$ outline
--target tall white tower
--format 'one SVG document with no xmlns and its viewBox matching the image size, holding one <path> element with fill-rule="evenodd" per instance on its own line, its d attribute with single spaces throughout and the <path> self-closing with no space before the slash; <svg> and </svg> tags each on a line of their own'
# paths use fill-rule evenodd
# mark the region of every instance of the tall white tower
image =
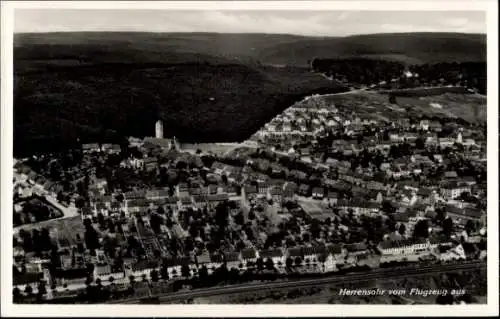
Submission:
<svg viewBox="0 0 500 319">
<path fill-rule="evenodd" d="M 163 132 L 163 124 L 162 120 L 158 120 L 155 125 L 155 137 L 161 139 L 165 138 L 164 137 Z"/>
</svg>

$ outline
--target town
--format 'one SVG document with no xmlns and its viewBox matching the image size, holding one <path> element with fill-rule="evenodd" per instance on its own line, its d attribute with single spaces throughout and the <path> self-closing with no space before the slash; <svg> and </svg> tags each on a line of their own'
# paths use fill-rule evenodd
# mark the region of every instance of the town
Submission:
<svg viewBox="0 0 500 319">
<path fill-rule="evenodd" d="M 14 161 L 14 302 L 36 302 L 72 298 L 87 302 L 155 295 L 177 290 L 282 276 L 367 271 L 374 268 L 393 267 L 410 263 L 433 264 L 486 259 L 486 127 L 447 116 L 430 116 L 417 112 L 402 112 L 401 107 L 374 93 L 360 93 L 374 98 L 355 100 L 352 93 L 336 97 L 311 96 L 295 104 L 273 119 L 246 141 L 240 144 L 186 145 L 174 138 L 165 138 L 162 119 L 156 121 L 154 137 L 124 139 L 122 144 L 85 144 L 61 154 L 44 154 Z M 393 117 L 380 110 L 393 110 Z"/>
</svg>

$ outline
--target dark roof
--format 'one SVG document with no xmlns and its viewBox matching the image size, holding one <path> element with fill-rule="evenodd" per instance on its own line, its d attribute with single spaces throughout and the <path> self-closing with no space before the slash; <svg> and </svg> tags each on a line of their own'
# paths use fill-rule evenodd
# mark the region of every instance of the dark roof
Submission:
<svg viewBox="0 0 500 319">
<path fill-rule="evenodd" d="M 235 252 L 225 252 L 224 255 L 224 259 L 226 262 L 230 262 L 239 261 L 239 253 Z"/>
<path fill-rule="evenodd" d="M 260 257 L 264 259 L 267 258 L 278 257 L 282 257 L 283 255 L 283 251 L 280 249 L 271 249 L 269 250 L 264 250 L 259 253 Z"/>
<path fill-rule="evenodd" d="M 256 187 L 252 185 L 245 185 L 244 189 L 246 194 L 254 194 L 258 192 Z"/>
<path fill-rule="evenodd" d="M 24 285 L 32 283 L 39 282 L 43 277 L 43 273 L 31 273 L 27 272 L 23 274 L 14 275 L 13 280 L 13 285 Z"/>
<path fill-rule="evenodd" d="M 301 257 L 303 256 L 302 247 L 292 247 L 287 250 L 290 257 L 295 257 L 299 256 Z"/>
<path fill-rule="evenodd" d="M 192 263 L 192 259 L 191 258 L 186 256 L 187 257 L 172 258 L 168 258 L 164 259 L 164 263 L 167 267 L 170 266 L 188 265 Z"/>
<path fill-rule="evenodd" d="M 224 194 L 219 194 L 207 195 L 207 200 L 210 201 L 225 201 L 229 199 L 228 194 L 226 193 L 222 193 Z"/>
<path fill-rule="evenodd" d="M 326 253 L 326 247 L 323 245 L 319 245 L 317 246 L 307 247 L 303 247 L 302 252 L 302 253 L 304 256 L 308 255 L 312 255 L 316 254 L 317 255 Z"/>
<path fill-rule="evenodd" d="M 131 266 L 133 271 L 138 271 L 155 268 L 158 267 L 158 262 L 156 261 L 142 260 L 140 260 Z"/>
<path fill-rule="evenodd" d="M 422 239 L 418 240 L 410 239 L 404 239 L 406 240 L 392 241 L 388 241 L 380 243 L 380 247 L 384 249 L 394 248 L 410 246 L 414 245 L 419 244 L 425 243 L 426 241 Z"/>
<path fill-rule="evenodd" d="M 342 250 L 340 245 L 332 244 L 328 244 L 327 246 L 326 244 L 326 249 L 329 254 L 339 254 L 343 251 Z"/>
<path fill-rule="evenodd" d="M 182 204 L 187 205 L 192 203 L 191 197 L 181 197 L 180 200 Z"/>
<path fill-rule="evenodd" d="M 124 195 L 125 198 L 128 199 L 132 199 L 145 198 L 146 194 L 146 192 L 144 191 L 133 191 L 129 192 L 126 192 Z"/>
<path fill-rule="evenodd" d="M 99 148 L 99 144 L 95 143 L 91 143 L 87 144 L 84 144 L 82 145 L 82 149 L 87 150 L 85 149 L 90 149 Z"/>
<path fill-rule="evenodd" d="M 362 243 L 355 243 L 351 244 L 346 244 L 345 247 L 346 248 L 348 252 L 353 252 L 366 250 L 367 248 L 366 244 Z"/>
<path fill-rule="evenodd" d="M 244 249 L 241 251 L 241 255 L 243 259 L 249 259 L 256 258 L 256 250 L 253 248 L 246 248 L 248 249 Z"/>
<path fill-rule="evenodd" d="M 323 194 L 324 193 L 324 189 L 321 187 L 316 187 L 314 188 L 313 188 L 312 192 L 315 193 L 319 193 Z"/>
<path fill-rule="evenodd" d="M 171 144 L 171 139 L 166 139 L 151 137 L 145 137 L 144 139 L 144 143 L 149 143 L 155 146 L 163 148 L 169 148 Z"/>
<path fill-rule="evenodd" d="M 471 243 L 463 243 L 462 246 L 466 254 L 472 254 L 477 252 L 477 246 Z"/>
<path fill-rule="evenodd" d="M 70 279 L 86 278 L 88 274 L 88 272 L 86 268 L 71 268 L 73 269 L 61 270 L 57 271 L 55 277 L 59 278 Z"/>
<path fill-rule="evenodd" d="M 222 263 L 224 260 L 223 255 L 216 254 L 212 254 L 210 257 L 210 262 L 217 263 Z"/>
<path fill-rule="evenodd" d="M 144 159 L 144 165 L 153 164 L 157 164 L 158 160 L 156 157 L 149 157 Z"/>
</svg>

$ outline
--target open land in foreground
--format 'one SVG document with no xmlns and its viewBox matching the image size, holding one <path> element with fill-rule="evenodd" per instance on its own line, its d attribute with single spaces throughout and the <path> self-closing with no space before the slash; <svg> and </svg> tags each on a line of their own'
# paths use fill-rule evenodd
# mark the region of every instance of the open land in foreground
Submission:
<svg viewBox="0 0 500 319">
<path fill-rule="evenodd" d="M 468 303 L 486 303 L 486 269 L 479 269 L 472 271 L 449 273 L 439 275 L 425 275 L 404 279 L 380 279 L 350 284 L 328 284 L 311 287 L 294 288 L 275 290 L 266 290 L 258 292 L 234 294 L 193 299 L 193 303 L 204 304 L 274 304 L 278 303 L 285 304 L 436 304 L 438 296 L 444 289 L 450 293 L 453 289 L 457 295 L 454 301 L 459 303 L 462 299 Z M 357 296 L 342 294 L 342 288 L 351 291 L 378 291 L 378 295 L 370 296 Z M 421 289 L 418 291 L 411 291 L 411 289 Z M 385 291 L 384 295 L 380 295 L 381 291 Z M 424 295 L 426 290 L 429 295 Z M 432 290 L 441 290 L 432 292 Z"/>
</svg>

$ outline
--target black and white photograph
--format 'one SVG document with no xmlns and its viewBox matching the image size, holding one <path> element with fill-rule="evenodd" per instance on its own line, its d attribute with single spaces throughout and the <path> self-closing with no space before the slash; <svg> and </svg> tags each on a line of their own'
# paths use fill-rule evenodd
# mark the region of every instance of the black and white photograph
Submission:
<svg viewBox="0 0 500 319">
<path fill-rule="evenodd" d="M 334 315 L 337 308 L 361 311 L 375 305 L 400 305 L 407 315 L 413 307 L 434 306 L 434 315 L 450 313 L 450 305 L 467 314 L 498 314 L 498 111 L 497 75 L 498 44 L 497 23 L 488 11 L 495 1 L 440 1 L 424 8 L 411 1 L 352 1 L 350 5 L 338 1 L 271 3 L 220 2 L 178 3 L 132 1 L 127 3 L 98 2 L 20 3 L 2 4 L 2 17 L 10 16 L 2 35 L 2 73 L 2 307 L 8 301 L 11 313 L 40 316 L 63 307 L 66 314 L 104 315 L 125 305 L 138 305 L 133 314 L 121 309 L 120 315 L 144 314 L 172 305 L 180 315 L 206 305 L 232 308 L 209 315 L 248 314 L 262 306 L 293 316 L 314 315 L 316 310 Z M 385 316 L 398 314 L 386 306 Z"/>
</svg>

